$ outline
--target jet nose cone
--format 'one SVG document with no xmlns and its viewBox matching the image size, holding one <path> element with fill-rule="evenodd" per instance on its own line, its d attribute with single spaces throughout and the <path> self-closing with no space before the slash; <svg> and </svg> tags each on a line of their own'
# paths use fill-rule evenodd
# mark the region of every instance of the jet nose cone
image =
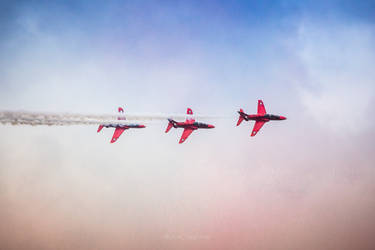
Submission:
<svg viewBox="0 0 375 250">
<path fill-rule="evenodd" d="M 141 125 L 138 127 L 142 128 L 145 128 L 145 125 Z"/>
<path fill-rule="evenodd" d="M 208 125 L 208 128 L 215 128 L 215 126 L 213 125 Z"/>
<path fill-rule="evenodd" d="M 287 118 L 283 116 L 280 116 L 281 121 L 282 120 L 286 120 Z"/>
</svg>

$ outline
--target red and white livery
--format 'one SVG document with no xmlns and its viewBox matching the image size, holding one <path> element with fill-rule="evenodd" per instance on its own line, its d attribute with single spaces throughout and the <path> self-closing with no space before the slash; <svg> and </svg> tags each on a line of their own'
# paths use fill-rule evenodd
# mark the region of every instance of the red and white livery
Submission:
<svg viewBox="0 0 375 250">
<path fill-rule="evenodd" d="M 249 121 L 250 120 L 254 120 L 255 122 L 251 135 L 251 136 L 255 136 L 265 123 L 270 121 L 271 120 L 285 120 L 286 118 L 287 117 L 277 115 L 267 114 L 266 111 L 264 104 L 262 100 L 258 100 L 258 105 L 257 114 L 248 114 L 244 113 L 243 109 L 239 109 L 241 110 L 237 112 L 240 114 L 237 124 L 237 126 L 239 126 L 243 120 Z"/>
<path fill-rule="evenodd" d="M 135 128 L 145 128 L 145 125 L 135 124 L 100 124 L 97 131 L 99 133 L 102 129 L 104 127 L 108 128 L 110 127 L 114 127 L 115 129 L 113 136 L 110 142 L 113 143 L 117 141 L 117 140 L 126 129 Z M 124 109 L 121 107 L 119 107 L 118 110 L 119 113 L 122 114 L 124 113 Z M 124 117 L 123 115 L 118 117 L 118 120 L 126 120 L 125 115 Z"/>
<path fill-rule="evenodd" d="M 214 128 L 214 126 L 213 125 L 197 122 L 191 117 L 187 117 L 186 121 L 184 122 L 177 122 L 171 119 L 168 119 L 169 122 L 166 130 L 165 133 L 168 133 L 172 127 L 177 128 L 184 128 L 184 130 L 181 137 L 179 142 L 180 144 L 184 142 L 191 134 L 193 131 L 202 128 L 207 129 Z M 189 108 L 187 108 L 187 115 L 193 115 L 193 111 Z"/>
</svg>

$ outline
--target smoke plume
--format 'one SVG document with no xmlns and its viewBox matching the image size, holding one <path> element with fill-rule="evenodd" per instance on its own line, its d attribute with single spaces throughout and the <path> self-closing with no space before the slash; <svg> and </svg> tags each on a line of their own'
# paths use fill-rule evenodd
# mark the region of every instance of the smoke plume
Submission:
<svg viewBox="0 0 375 250">
<path fill-rule="evenodd" d="M 25 125 L 33 125 L 31 126 L 40 125 L 56 126 L 77 125 L 86 125 L 111 124 L 125 124 L 124 120 L 118 120 L 118 115 L 102 114 L 103 115 L 87 114 L 81 114 L 59 113 L 38 113 L 19 111 L 2 111 L 0 114 L 0 124 Z M 164 114 L 131 114 L 125 116 L 126 120 L 133 121 L 142 121 L 165 120 L 168 118 L 177 119 L 184 119 L 187 115 L 179 114 L 174 114 L 170 115 Z M 195 118 L 219 118 L 221 117 L 209 116 L 205 116 L 199 115 Z"/>
</svg>

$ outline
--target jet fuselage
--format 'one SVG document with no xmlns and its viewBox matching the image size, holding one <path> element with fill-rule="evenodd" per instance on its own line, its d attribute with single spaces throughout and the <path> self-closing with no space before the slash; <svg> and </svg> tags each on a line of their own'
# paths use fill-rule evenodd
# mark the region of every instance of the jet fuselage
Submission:
<svg viewBox="0 0 375 250">
<path fill-rule="evenodd" d="M 287 117 L 275 115 L 269 114 L 260 115 L 258 114 L 249 114 L 249 115 L 243 112 L 239 111 L 237 112 L 242 116 L 244 120 L 249 121 L 249 120 L 260 121 L 267 122 L 271 120 L 285 120 L 286 118 Z"/>
<path fill-rule="evenodd" d="M 172 124 L 174 128 L 186 128 L 190 129 L 195 130 L 199 128 L 209 129 L 210 128 L 214 128 L 214 126 L 213 125 L 197 122 L 188 122 L 190 121 L 182 122 L 177 122 L 171 119 L 168 119 L 168 121 Z"/>
<path fill-rule="evenodd" d="M 125 124 L 127 125 L 123 124 L 103 124 L 102 126 L 107 128 L 112 127 L 118 128 L 116 127 L 118 127 L 126 129 L 133 128 L 145 128 L 145 126 L 144 125 L 134 124 Z"/>
</svg>

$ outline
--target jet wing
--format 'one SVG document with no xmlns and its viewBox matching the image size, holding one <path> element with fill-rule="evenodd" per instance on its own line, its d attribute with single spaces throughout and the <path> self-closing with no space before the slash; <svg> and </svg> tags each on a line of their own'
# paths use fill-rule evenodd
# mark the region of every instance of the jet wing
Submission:
<svg viewBox="0 0 375 250">
<path fill-rule="evenodd" d="M 251 136 L 255 136 L 257 133 L 262 127 L 265 123 L 266 122 L 260 121 L 256 121 L 253 128 L 251 135 Z"/>
<path fill-rule="evenodd" d="M 120 127 L 116 127 L 115 131 L 111 140 L 111 144 L 112 143 L 116 142 L 118 138 L 119 138 L 126 128 Z"/>
<path fill-rule="evenodd" d="M 180 140 L 179 142 L 180 144 L 184 142 L 190 135 L 194 130 L 192 129 L 185 128 L 182 135 Z"/>
<path fill-rule="evenodd" d="M 258 115 L 264 115 L 266 114 L 266 110 L 264 104 L 262 100 L 258 100 L 258 107 L 257 111 Z"/>
</svg>

